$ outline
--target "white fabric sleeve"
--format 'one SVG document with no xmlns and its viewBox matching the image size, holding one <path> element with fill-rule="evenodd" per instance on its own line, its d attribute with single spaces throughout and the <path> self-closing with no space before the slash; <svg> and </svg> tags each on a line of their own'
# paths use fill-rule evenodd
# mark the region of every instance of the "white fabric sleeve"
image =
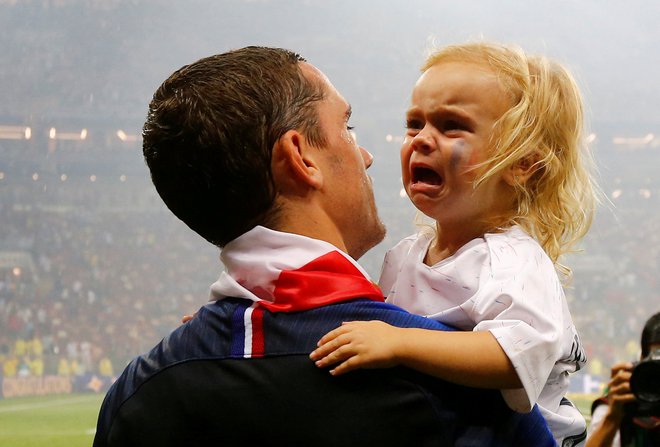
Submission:
<svg viewBox="0 0 660 447">
<path fill-rule="evenodd" d="M 490 276 L 482 275 L 482 283 L 470 309 L 466 309 L 474 320 L 480 322 L 474 327 L 474 331 L 490 331 L 501 346 L 512 363 L 522 383 L 523 388 L 502 390 L 502 394 L 509 407 L 518 412 L 531 411 L 546 383 L 554 366 L 561 354 L 563 330 L 563 290 L 553 264 L 537 244 L 526 242 L 518 243 L 510 239 L 505 243 L 497 243 L 490 245 Z"/>
</svg>

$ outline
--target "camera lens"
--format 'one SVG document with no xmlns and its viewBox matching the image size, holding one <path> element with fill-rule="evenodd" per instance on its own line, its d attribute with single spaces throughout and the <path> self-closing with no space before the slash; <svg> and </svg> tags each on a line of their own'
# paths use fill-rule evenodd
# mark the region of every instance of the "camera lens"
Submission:
<svg viewBox="0 0 660 447">
<path fill-rule="evenodd" d="M 637 364 L 633 370 L 630 380 L 631 390 L 638 400 L 649 403 L 660 403 L 660 360 L 647 360 Z"/>
</svg>

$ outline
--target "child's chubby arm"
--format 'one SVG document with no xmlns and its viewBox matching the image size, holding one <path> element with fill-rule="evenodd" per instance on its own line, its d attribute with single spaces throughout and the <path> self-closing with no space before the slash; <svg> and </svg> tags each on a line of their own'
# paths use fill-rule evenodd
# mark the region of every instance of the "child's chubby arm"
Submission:
<svg viewBox="0 0 660 447">
<path fill-rule="evenodd" d="M 360 368 L 382 368 L 402 365 L 451 382 L 471 387 L 505 389 L 510 388 L 521 388 L 522 385 L 512 364 L 494 337 L 490 332 L 449 332 L 412 328 L 399 328 L 380 321 L 355 321 L 344 323 L 321 338 L 316 349 L 309 355 L 318 367 L 336 366 L 329 372 L 335 376 Z"/>
</svg>

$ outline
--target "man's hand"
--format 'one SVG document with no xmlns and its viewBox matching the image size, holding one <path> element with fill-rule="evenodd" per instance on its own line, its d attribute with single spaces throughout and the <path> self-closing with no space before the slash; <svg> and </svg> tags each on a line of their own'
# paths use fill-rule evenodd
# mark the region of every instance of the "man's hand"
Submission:
<svg viewBox="0 0 660 447">
<path fill-rule="evenodd" d="M 379 321 L 355 321 L 345 323 L 323 336 L 318 343 L 318 348 L 310 354 L 310 358 L 315 361 L 316 367 L 325 367 L 337 364 L 335 368 L 329 371 L 333 375 L 339 375 L 360 368 L 385 368 L 395 366 L 399 363 L 398 353 L 401 348 L 400 338 L 398 334 L 401 329 Z"/>
</svg>

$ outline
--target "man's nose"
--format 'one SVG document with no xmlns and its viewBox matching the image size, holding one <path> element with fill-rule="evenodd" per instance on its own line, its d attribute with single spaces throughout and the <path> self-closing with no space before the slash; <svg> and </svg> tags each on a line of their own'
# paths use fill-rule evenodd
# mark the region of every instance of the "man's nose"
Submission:
<svg viewBox="0 0 660 447">
<path fill-rule="evenodd" d="M 363 160 L 364 160 L 365 168 L 368 168 L 367 169 L 372 165 L 374 157 L 371 153 L 362 147 L 361 146 L 359 147 Z"/>
</svg>

